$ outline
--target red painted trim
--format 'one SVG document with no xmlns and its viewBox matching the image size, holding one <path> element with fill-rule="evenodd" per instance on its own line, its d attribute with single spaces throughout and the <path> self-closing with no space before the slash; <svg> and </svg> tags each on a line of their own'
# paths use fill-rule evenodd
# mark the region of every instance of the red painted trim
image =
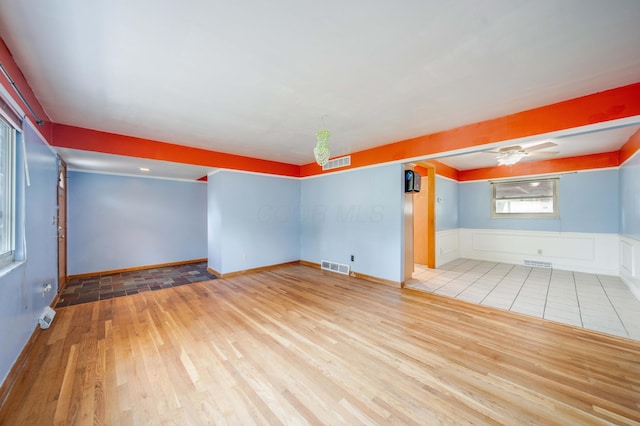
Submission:
<svg viewBox="0 0 640 426">
<path fill-rule="evenodd" d="M 208 180 L 208 175 L 206 175 L 202 177 L 196 180 L 203 182 L 207 182 Z"/>
<path fill-rule="evenodd" d="M 619 160 L 620 164 L 622 164 L 632 157 L 636 152 L 640 150 L 640 129 L 634 133 L 624 145 L 620 148 L 619 155 Z"/>
<path fill-rule="evenodd" d="M 640 115 L 640 82 L 629 85 L 529 110 L 432 134 L 401 141 L 351 154 L 351 164 L 350 168 L 354 168 L 406 159 L 410 159 L 444 152 L 530 136 Z M 301 165 L 301 176 L 310 176 L 323 173 L 321 168 L 314 164 Z"/>
<path fill-rule="evenodd" d="M 518 163 L 513 166 L 501 166 L 461 171 L 459 173 L 459 182 L 466 181 L 483 180 L 545 174 L 615 167 L 619 166 L 618 155 L 618 151 L 574 157 L 561 158 L 543 161 Z"/>
<path fill-rule="evenodd" d="M 299 166 L 271 161 L 190 147 L 92 130 L 59 124 L 53 124 L 53 146 L 67 148 L 121 155 L 180 163 L 254 172 L 295 177 L 299 177 Z"/>
<path fill-rule="evenodd" d="M 15 102 L 20 106 L 27 116 L 30 121 L 37 127 L 39 131 L 49 144 L 51 144 L 52 136 L 52 127 L 50 119 L 39 102 L 21 71 L 4 41 L 0 37 L 0 62 L 26 99 L 42 121 L 44 121 L 44 125 L 38 126 L 35 119 L 31 114 L 25 103 L 22 101 L 9 81 L 0 71 L 0 83 L 10 95 Z"/>
</svg>

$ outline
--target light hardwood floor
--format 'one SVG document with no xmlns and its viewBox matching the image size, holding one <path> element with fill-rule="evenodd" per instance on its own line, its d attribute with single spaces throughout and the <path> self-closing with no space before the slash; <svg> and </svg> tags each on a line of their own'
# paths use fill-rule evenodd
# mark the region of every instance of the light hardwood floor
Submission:
<svg viewBox="0 0 640 426">
<path fill-rule="evenodd" d="M 0 413 L 0 425 L 78 424 L 394 424 L 637 424 L 640 420 L 640 342 L 629 340 L 422 292 L 329 274 L 309 267 L 295 265 L 262 272 L 59 309 L 52 327 L 39 335 L 24 373 Z"/>
</svg>

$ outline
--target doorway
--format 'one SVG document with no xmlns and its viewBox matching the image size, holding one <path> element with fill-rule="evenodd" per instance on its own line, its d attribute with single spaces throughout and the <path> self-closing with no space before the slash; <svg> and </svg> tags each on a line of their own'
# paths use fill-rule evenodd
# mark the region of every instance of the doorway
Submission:
<svg viewBox="0 0 640 426">
<path fill-rule="evenodd" d="M 419 192 L 404 193 L 404 281 L 411 279 L 416 264 L 429 268 L 435 268 L 436 264 L 435 235 L 435 166 L 427 162 L 405 164 L 405 170 L 412 170 L 421 176 L 421 188 Z"/>
</svg>

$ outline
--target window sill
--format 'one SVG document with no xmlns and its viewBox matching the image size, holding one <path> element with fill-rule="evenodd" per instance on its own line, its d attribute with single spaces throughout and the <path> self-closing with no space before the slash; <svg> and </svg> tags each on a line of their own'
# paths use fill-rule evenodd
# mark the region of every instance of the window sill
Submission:
<svg viewBox="0 0 640 426">
<path fill-rule="evenodd" d="M 26 263 L 27 262 L 23 260 L 21 261 L 15 261 L 5 266 L 0 268 L 0 279 L 1 279 L 12 272 L 14 270 Z"/>
<path fill-rule="evenodd" d="M 559 219 L 559 215 L 552 213 L 491 213 L 491 219 Z"/>
</svg>

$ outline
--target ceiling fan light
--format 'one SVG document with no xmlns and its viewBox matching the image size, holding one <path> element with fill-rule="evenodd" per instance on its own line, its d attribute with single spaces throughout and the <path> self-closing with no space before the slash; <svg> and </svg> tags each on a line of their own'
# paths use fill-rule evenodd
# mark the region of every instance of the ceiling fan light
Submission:
<svg viewBox="0 0 640 426">
<path fill-rule="evenodd" d="M 497 161 L 499 166 L 504 165 L 511 166 L 517 163 L 526 156 L 526 153 L 522 151 L 506 151 L 504 152 L 500 152 L 496 157 Z"/>
</svg>

